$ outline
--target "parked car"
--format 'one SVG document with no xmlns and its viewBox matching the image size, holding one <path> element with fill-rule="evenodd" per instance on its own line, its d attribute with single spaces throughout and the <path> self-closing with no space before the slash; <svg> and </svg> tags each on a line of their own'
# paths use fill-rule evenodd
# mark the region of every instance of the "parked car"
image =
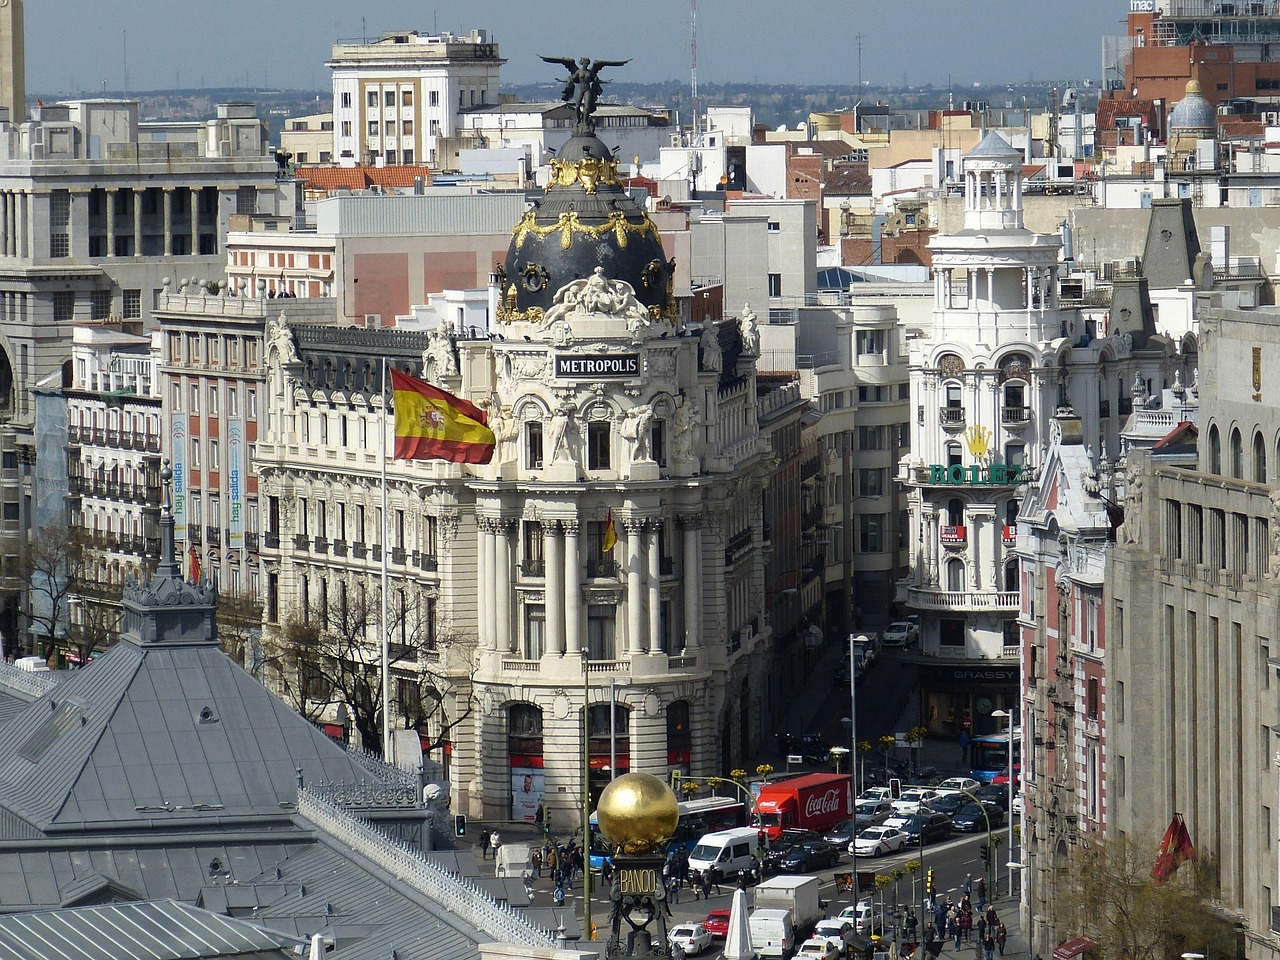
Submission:
<svg viewBox="0 0 1280 960">
<path fill-rule="evenodd" d="M 896 829 L 901 830 L 914 814 L 901 814 L 895 813 L 882 822 L 881 826 L 892 827 Z"/>
<path fill-rule="evenodd" d="M 853 922 L 857 934 L 865 936 L 882 933 L 882 926 L 880 920 L 880 914 L 874 910 L 871 899 L 867 898 L 854 905 L 848 906 L 841 910 L 838 919 Z"/>
<path fill-rule="evenodd" d="M 890 799 L 872 801 L 858 801 L 855 807 L 855 822 L 858 830 L 881 823 L 893 813 Z"/>
<path fill-rule="evenodd" d="M 892 801 L 892 794 L 890 788 L 886 786 L 877 786 L 865 789 L 858 797 L 859 802 L 872 800 L 881 801 Z"/>
<path fill-rule="evenodd" d="M 953 827 L 951 819 L 944 813 L 922 811 L 922 812 L 907 819 L 904 825 L 900 828 L 906 839 L 906 845 L 911 846 L 920 845 L 923 832 L 923 842 L 926 844 L 947 839 L 951 834 Z"/>
<path fill-rule="evenodd" d="M 909 621 L 895 621 L 886 626 L 881 632 L 881 641 L 885 647 L 907 647 L 919 640 L 919 629 L 917 625 Z"/>
<path fill-rule="evenodd" d="M 917 813 L 922 806 L 928 808 L 930 802 L 938 796 L 938 792 L 930 788 L 910 788 L 902 791 L 900 797 L 892 803 L 894 812 L 908 815 Z"/>
<path fill-rule="evenodd" d="M 712 946 L 714 938 L 702 923 L 683 923 L 672 927 L 668 935 L 669 941 L 673 946 L 678 944 L 686 955 L 693 956 L 703 952 Z"/>
<path fill-rule="evenodd" d="M 729 909 L 717 909 L 709 912 L 703 923 L 704 929 L 715 938 L 722 939 L 727 937 L 728 926 L 731 914 Z"/>
<path fill-rule="evenodd" d="M 840 862 L 840 850 L 822 841 L 812 841 L 795 845 L 777 860 L 777 869 L 783 872 L 794 873 L 809 873 L 822 866 L 833 867 Z"/>
<path fill-rule="evenodd" d="M 984 806 L 973 803 L 969 803 L 954 814 L 951 819 L 955 830 L 963 832 L 979 832 L 987 829 L 988 819 L 992 830 L 1003 822 L 1004 814 L 998 807 Z"/>
<path fill-rule="evenodd" d="M 941 795 L 930 802 L 929 807 L 932 811 L 948 815 L 952 814 L 964 806 L 973 802 L 969 797 L 962 793 L 954 792 Z"/>
<path fill-rule="evenodd" d="M 824 842 L 838 849 L 844 849 L 856 833 L 855 824 L 852 820 L 838 825 L 826 832 L 823 836 Z"/>
<path fill-rule="evenodd" d="M 996 774 L 991 783 L 995 785 L 1007 785 L 1009 780 L 1009 768 L 1007 767 L 1000 772 Z M 1015 791 L 1020 788 L 1020 763 L 1014 763 L 1014 783 Z"/>
<path fill-rule="evenodd" d="M 857 856 L 879 857 L 899 850 L 905 845 L 906 839 L 902 831 L 895 827 L 881 825 L 868 828 L 854 838 L 850 851 Z"/>
<path fill-rule="evenodd" d="M 978 801 L 999 807 L 1002 811 L 1006 809 L 1009 802 L 1007 782 L 1004 786 L 990 784 L 975 792 Z"/>
<path fill-rule="evenodd" d="M 813 937 L 803 942 L 797 951 L 796 956 L 818 960 L 839 960 L 843 954 L 843 945 L 838 946 L 826 937 Z"/>
<path fill-rule="evenodd" d="M 953 777 L 947 779 L 936 785 L 936 789 L 940 791 L 965 791 L 973 793 L 982 788 L 983 784 L 979 781 L 970 777 Z"/>
<path fill-rule="evenodd" d="M 1024 806 L 1023 797 L 1020 792 L 1015 794 L 1012 805 L 1010 809 L 1010 814 L 1017 816 L 1021 816 L 1023 812 Z"/>
<path fill-rule="evenodd" d="M 821 841 L 821 835 L 814 831 L 808 830 L 787 829 L 783 831 L 777 839 L 770 841 L 768 852 L 765 859 L 765 869 L 776 871 L 781 869 L 780 865 L 782 858 L 792 850 L 795 846 L 806 843 Z"/>
<path fill-rule="evenodd" d="M 813 936 L 827 939 L 838 945 L 841 951 L 849 956 L 853 956 L 860 945 L 861 938 L 857 935 L 854 922 L 850 919 L 835 918 L 819 920 L 814 926 Z"/>
</svg>

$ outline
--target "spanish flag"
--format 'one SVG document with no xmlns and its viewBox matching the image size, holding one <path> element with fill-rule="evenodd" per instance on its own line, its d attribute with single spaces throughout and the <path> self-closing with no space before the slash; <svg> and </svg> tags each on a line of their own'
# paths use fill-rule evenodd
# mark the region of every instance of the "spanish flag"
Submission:
<svg viewBox="0 0 1280 960">
<path fill-rule="evenodd" d="M 602 543 L 602 553 L 608 553 L 612 551 L 618 542 L 618 537 L 617 528 L 610 511 L 608 515 Z"/>
<path fill-rule="evenodd" d="M 1195 849 L 1181 813 L 1175 813 L 1164 835 L 1155 864 L 1151 871 L 1151 877 L 1159 884 L 1176 872 L 1183 862 L 1196 859 Z"/>
<path fill-rule="evenodd" d="M 201 566 L 199 558 L 195 548 L 194 543 L 189 545 L 188 555 L 189 565 L 189 581 L 194 585 L 199 585 L 201 577 Z"/>
<path fill-rule="evenodd" d="M 395 459 L 436 459 L 459 463 L 488 463 L 492 458 L 495 446 L 495 434 L 487 426 L 487 415 L 471 403 L 397 370 L 390 369 L 395 405 Z"/>
</svg>

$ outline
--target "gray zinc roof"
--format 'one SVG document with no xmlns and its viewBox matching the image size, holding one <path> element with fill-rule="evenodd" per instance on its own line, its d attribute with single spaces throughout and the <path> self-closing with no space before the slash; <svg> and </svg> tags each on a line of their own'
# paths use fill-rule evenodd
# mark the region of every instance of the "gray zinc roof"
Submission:
<svg viewBox="0 0 1280 960">
<path fill-rule="evenodd" d="M 965 154 L 965 158 L 984 159 L 1018 159 L 1022 156 L 1021 152 L 1012 147 L 1004 138 L 994 131 L 988 131 L 976 146 Z"/>
<path fill-rule="evenodd" d="M 0 728 L 0 806 L 51 835 L 63 829 L 120 832 L 131 828 L 178 827 L 194 815 L 216 813 L 223 817 L 282 815 L 282 805 L 294 802 L 299 766 L 306 782 L 369 780 L 371 775 L 342 750 L 225 656 L 216 645 L 138 645 L 124 640 L 89 667 L 70 675 L 56 690 L 36 700 Z"/>
<path fill-rule="evenodd" d="M 271 933 L 253 925 L 170 900 L 154 902 L 121 904 L 61 911 L 0 916 L 0 955 L 10 960 L 121 960 L 213 960 L 224 957 L 245 960 L 274 960 L 294 956 L 291 949 L 301 941 L 280 933 Z"/>
</svg>

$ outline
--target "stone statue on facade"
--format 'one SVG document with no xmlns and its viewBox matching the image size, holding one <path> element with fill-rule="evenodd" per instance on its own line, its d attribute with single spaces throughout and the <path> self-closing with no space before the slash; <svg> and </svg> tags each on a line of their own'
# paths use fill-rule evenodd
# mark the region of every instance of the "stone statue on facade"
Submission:
<svg viewBox="0 0 1280 960">
<path fill-rule="evenodd" d="M 701 369 L 705 371 L 719 372 L 722 368 L 723 360 L 723 354 L 719 343 L 718 332 L 715 324 L 708 319 L 703 325 L 699 342 L 701 350 Z"/>
<path fill-rule="evenodd" d="M 572 422 L 575 411 L 572 404 L 565 403 L 554 410 L 548 426 L 547 441 L 547 462 L 551 463 L 573 459 L 569 434 L 572 428 Z"/>
<path fill-rule="evenodd" d="M 298 360 L 293 335 L 284 312 L 271 322 L 268 332 L 268 353 L 275 351 L 281 364 L 293 363 Z"/>
<path fill-rule="evenodd" d="M 755 315 L 751 311 L 749 304 L 744 303 L 743 312 L 739 320 L 739 329 L 742 342 L 743 355 L 759 356 L 760 334 Z"/>
<path fill-rule="evenodd" d="M 495 459 L 499 464 L 513 459 L 513 444 L 520 432 L 520 425 L 504 406 L 498 394 L 494 392 L 484 404 L 487 408 L 489 428 L 494 432 L 496 444 Z"/>
<path fill-rule="evenodd" d="M 629 331 L 634 336 L 652 323 L 652 319 L 643 304 L 636 298 L 633 287 L 628 282 L 606 278 L 603 267 L 597 266 L 589 277 L 573 281 L 565 285 L 555 294 L 552 305 L 542 317 L 542 326 L 548 329 L 559 322 L 568 326 L 568 316 L 580 313 L 604 315 L 625 320 Z"/>
<path fill-rule="evenodd" d="M 442 321 L 429 333 L 429 341 L 423 357 L 424 368 L 431 369 L 437 378 L 457 376 L 459 372 L 458 362 L 454 349 L 454 340 L 451 327 Z"/>
<path fill-rule="evenodd" d="M 651 445 L 654 416 L 652 405 L 642 404 L 630 409 L 620 421 L 619 430 L 621 436 L 632 443 L 632 461 L 652 461 Z"/>
<path fill-rule="evenodd" d="M 677 404 L 674 417 L 673 451 L 675 460 L 686 462 L 694 459 L 695 430 L 700 419 L 701 412 L 696 401 L 690 397 L 681 397 Z"/>
</svg>

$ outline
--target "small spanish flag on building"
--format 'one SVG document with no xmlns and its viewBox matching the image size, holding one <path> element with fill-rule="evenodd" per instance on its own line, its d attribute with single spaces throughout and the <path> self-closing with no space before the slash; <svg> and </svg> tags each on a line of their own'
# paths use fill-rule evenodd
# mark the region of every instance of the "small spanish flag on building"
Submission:
<svg viewBox="0 0 1280 960">
<path fill-rule="evenodd" d="M 610 553 L 619 541 L 616 524 L 613 520 L 611 510 L 608 515 L 602 543 L 602 553 Z"/>
<path fill-rule="evenodd" d="M 397 370 L 390 369 L 395 405 L 395 459 L 436 459 L 459 463 L 485 464 L 491 461 L 495 446 L 495 434 L 488 428 L 486 414 L 470 402 Z"/>
<path fill-rule="evenodd" d="M 194 543 L 189 544 L 188 556 L 189 564 L 189 581 L 194 585 L 199 585 L 201 576 L 201 567 L 199 557 L 196 551 Z"/>
</svg>

